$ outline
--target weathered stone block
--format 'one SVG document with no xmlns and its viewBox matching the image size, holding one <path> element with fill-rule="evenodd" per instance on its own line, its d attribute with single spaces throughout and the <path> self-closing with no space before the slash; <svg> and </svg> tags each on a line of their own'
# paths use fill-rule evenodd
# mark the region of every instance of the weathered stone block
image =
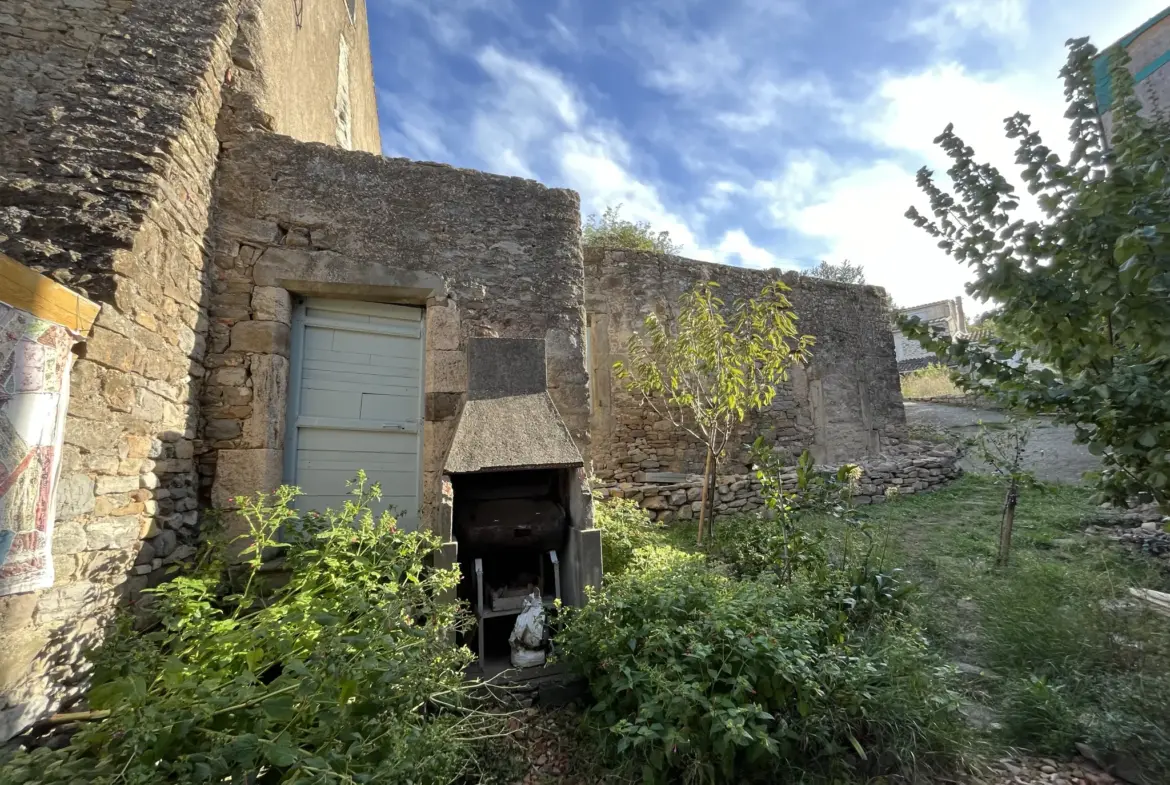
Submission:
<svg viewBox="0 0 1170 785">
<path fill-rule="evenodd" d="M 463 396 L 459 393 L 428 393 L 425 397 L 425 406 L 424 419 L 434 421 L 454 418 L 458 413 Z"/>
<path fill-rule="evenodd" d="M 467 391 L 468 375 L 466 353 L 459 351 L 432 351 L 427 353 L 425 386 L 428 393 L 437 392 L 463 392 Z"/>
<path fill-rule="evenodd" d="M 252 356 L 249 365 L 252 384 L 251 416 L 244 425 L 244 434 L 247 445 L 254 448 L 277 448 L 283 445 L 284 440 L 288 390 L 289 362 L 285 357 L 270 354 Z"/>
<path fill-rule="evenodd" d="M 140 480 L 138 476 L 103 476 L 96 479 L 96 495 L 103 496 L 109 494 L 115 494 L 128 493 L 140 487 Z"/>
<path fill-rule="evenodd" d="M 85 530 L 81 524 L 76 522 L 58 522 L 54 527 L 52 542 L 53 554 L 68 554 L 82 552 L 88 548 Z"/>
<path fill-rule="evenodd" d="M 138 541 L 140 530 L 140 519 L 136 514 L 118 517 L 102 518 L 93 521 L 85 526 L 85 533 L 87 541 L 87 550 L 124 549 L 129 549 Z"/>
<path fill-rule="evenodd" d="M 235 324 L 231 331 L 230 349 L 234 351 L 268 354 L 276 354 L 287 357 L 289 350 L 289 326 L 278 322 L 268 321 L 243 321 Z"/>
<path fill-rule="evenodd" d="M 250 496 L 258 492 L 270 492 L 281 484 L 283 450 L 257 449 L 233 450 L 219 450 L 216 475 L 212 488 L 211 498 L 213 506 L 224 509 L 231 509 L 235 507 L 234 499 L 238 496 Z"/>
<path fill-rule="evenodd" d="M 285 288 L 259 286 L 252 292 L 251 303 L 253 319 L 279 322 L 285 324 L 291 324 L 291 298 L 289 293 Z"/>
<path fill-rule="evenodd" d="M 460 321 L 458 311 L 453 304 L 428 307 L 426 311 L 426 320 L 428 350 L 457 350 L 460 345 Z"/>
<path fill-rule="evenodd" d="M 243 429 L 242 424 L 239 420 L 217 419 L 207 421 L 204 431 L 204 438 L 211 441 L 222 441 L 234 439 L 241 435 Z"/>
<path fill-rule="evenodd" d="M 95 495 L 94 491 L 95 485 L 93 478 L 85 474 L 78 473 L 62 476 L 56 490 L 56 517 L 58 521 L 65 521 L 91 512 L 94 508 Z"/>
</svg>

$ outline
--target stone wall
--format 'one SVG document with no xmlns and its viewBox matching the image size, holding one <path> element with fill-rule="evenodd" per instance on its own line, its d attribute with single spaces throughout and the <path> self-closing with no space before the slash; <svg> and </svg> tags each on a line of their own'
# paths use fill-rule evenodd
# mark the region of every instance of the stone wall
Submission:
<svg viewBox="0 0 1170 785">
<path fill-rule="evenodd" d="M 799 317 L 798 331 L 818 337 L 809 368 L 796 367 L 769 409 L 750 416 L 731 443 L 735 447 L 720 468 L 721 473 L 738 474 L 748 471 L 746 451 L 737 448 L 762 434 L 771 443 L 795 456 L 807 448 L 822 462 L 852 460 L 884 451 L 901 441 L 905 425 L 892 339 L 879 288 L 835 283 L 788 273 L 781 277 L 792 289 L 789 296 Z M 587 252 L 585 259 L 592 401 L 592 457 L 595 474 L 605 482 L 631 482 L 639 471 L 701 472 L 705 455 L 701 446 L 633 398 L 613 375 L 612 364 L 622 357 L 628 338 L 652 309 L 662 313 L 669 302 L 673 306 L 684 291 L 702 280 L 716 281 L 726 302 L 757 295 L 777 272 L 707 264 L 653 253 L 609 250 Z"/>
<path fill-rule="evenodd" d="M 862 474 L 854 500 L 859 505 L 884 502 L 890 489 L 901 495 L 911 495 L 936 489 L 961 474 L 956 451 L 926 443 L 904 442 L 893 453 L 859 462 Z M 635 473 L 633 481 L 603 485 L 596 491 L 599 498 L 626 498 L 637 502 L 659 522 L 698 520 L 702 483 L 700 474 L 676 478 L 650 472 Z M 764 508 L 759 481 L 752 474 L 719 476 L 716 483 L 715 514 L 721 516 L 759 511 Z M 795 488 L 796 474 L 795 469 L 781 477 L 786 488 Z"/>
<path fill-rule="evenodd" d="M 244 0 L 241 12 L 241 35 L 233 47 L 234 89 L 246 94 L 265 119 L 251 125 L 302 140 L 343 146 L 338 137 L 339 79 L 345 79 L 350 129 L 349 149 L 378 153 L 381 148 L 365 0 L 353 0 L 354 16 L 349 15 L 350 0 L 323 0 L 296 4 L 290 0 Z M 341 73 L 339 52 L 344 38 L 346 72 Z"/>
<path fill-rule="evenodd" d="M 200 466 L 207 502 L 228 507 L 235 495 L 269 489 L 281 481 L 287 398 L 290 317 L 292 296 L 325 296 L 426 306 L 423 521 L 437 509 L 441 471 L 467 388 L 466 340 L 470 335 L 546 339 L 549 392 L 580 449 L 587 451 L 589 418 L 584 357 L 583 277 L 578 197 L 570 190 L 550 189 L 532 181 L 335 149 L 272 135 L 254 135 L 226 145 L 217 180 L 217 222 Z"/>
<path fill-rule="evenodd" d="M 163 579 L 167 565 L 189 553 L 196 536 L 195 436 L 207 322 L 203 273 L 210 259 L 207 237 L 213 172 L 218 151 L 215 127 L 237 19 L 235 0 L 187 4 L 164 0 L 137 0 L 130 10 L 115 0 L 63 0 L 62 7 L 93 14 L 82 37 L 89 46 L 59 68 L 62 90 L 47 89 L 20 113 L 21 132 L 6 136 L 0 154 L 0 250 L 103 304 L 93 331 L 75 363 L 69 415 L 65 431 L 53 548 L 57 579 L 50 589 L 0 598 L 0 740 L 78 693 L 85 677 L 79 663 L 81 648 L 96 643 L 117 599 Z M 16 3 L 25 37 L 51 44 L 43 61 L 46 74 L 67 33 L 40 36 L 43 15 L 28 13 L 33 3 Z M 74 18 L 63 9 L 58 19 Z"/>
<path fill-rule="evenodd" d="M 44 106 L 65 95 L 83 74 L 87 57 L 124 17 L 134 0 L 0 0 L 0 110 L 0 135 L 6 142 L 25 131 L 27 125 L 35 125 L 43 113 Z"/>
</svg>

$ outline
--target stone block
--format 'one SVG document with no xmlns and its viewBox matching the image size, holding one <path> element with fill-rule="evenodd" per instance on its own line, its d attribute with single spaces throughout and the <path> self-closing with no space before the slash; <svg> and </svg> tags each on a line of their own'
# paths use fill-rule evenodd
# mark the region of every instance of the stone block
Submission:
<svg viewBox="0 0 1170 785">
<path fill-rule="evenodd" d="M 231 419 L 213 419 L 206 422 L 203 436 L 206 440 L 213 441 L 222 441 L 234 439 L 238 437 L 242 434 L 243 428 L 242 424 L 239 420 Z"/>
<path fill-rule="evenodd" d="M 85 526 L 85 533 L 87 541 L 87 550 L 124 549 L 131 549 L 139 539 L 140 529 L 140 518 L 136 515 L 125 516 L 96 519 Z"/>
<path fill-rule="evenodd" d="M 438 305 L 427 308 L 426 313 L 427 346 L 429 350 L 457 350 L 460 345 L 460 321 L 457 309 L 452 303 L 444 306 Z"/>
<path fill-rule="evenodd" d="M 213 506 L 224 509 L 235 508 L 234 498 L 238 496 L 251 496 L 258 492 L 270 492 L 281 484 L 283 450 L 267 449 L 234 450 L 219 450 L 215 480 L 212 487 L 211 498 Z"/>
<path fill-rule="evenodd" d="M 77 473 L 61 477 L 56 490 L 56 519 L 61 522 L 93 512 L 95 499 L 95 481 L 86 474 Z"/>
<path fill-rule="evenodd" d="M 288 325 L 270 321 L 242 321 L 235 324 L 231 330 L 230 350 L 234 351 L 267 354 L 276 354 L 287 357 L 289 352 L 289 341 L 290 329 Z"/>
<path fill-rule="evenodd" d="M 95 326 L 92 337 L 84 344 L 85 359 L 100 365 L 123 371 L 133 371 L 139 366 L 141 359 L 139 348 L 133 341 L 121 335 Z"/>
<path fill-rule="evenodd" d="M 253 318 L 257 320 L 278 322 L 285 324 L 291 324 L 291 297 L 286 288 L 259 286 L 252 292 L 251 303 Z"/>
<path fill-rule="evenodd" d="M 137 490 L 140 486 L 140 478 L 136 475 L 134 476 L 102 476 L 97 478 L 96 485 L 96 494 L 100 496 L 112 494 L 122 494 Z"/>
<path fill-rule="evenodd" d="M 53 554 L 65 554 L 78 553 L 87 549 L 88 545 L 85 530 L 81 524 L 76 522 L 55 523 L 52 539 Z"/>
<path fill-rule="evenodd" d="M 427 393 L 438 392 L 465 392 L 468 388 L 468 375 L 466 353 L 459 351 L 431 351 L 427 353 L 425 386 Z"/>
<path fill-rule="evenodd" d="M 463 397 L 461 393 L 429 393 L 425 395 L 424 414 L 424 419 L 430 421 L 437 421 L 449 419 L 456 417 Z"/>
<path fill-rule="evenodd" d="M 250 372 L 252 384 L 251 417 L 244 423 L 243 432 L 247 446 L 255 448 L 277 448 L 283 445 L 285 433 L 285 420 L 287 405 L 289 370 L 289 362 L 285 357 L 273 354 L 255 355 L 250 359 Z"/>
</svg>

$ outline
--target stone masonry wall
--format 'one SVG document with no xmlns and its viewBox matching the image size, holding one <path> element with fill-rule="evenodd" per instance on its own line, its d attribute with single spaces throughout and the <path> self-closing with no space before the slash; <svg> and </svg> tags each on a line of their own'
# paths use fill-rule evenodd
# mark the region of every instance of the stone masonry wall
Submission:
<svg viewBox="0 0 1170 785">
<path fill-rule="evenodd" d="M 798 316 L 797 331 L 818 338 L 808 368 L 796 367 L 768 410 L 748 416 L 719 471 L 734 475 L 748 471 L 750 462 L 743 447 L 760 435 L 794 456 L 809 448 L 818 461 L 829 463 L 876 455 L 900 443 L 905 425 L 892 339 L 879 289 L 806 278 L 789 272 L 781 277 L 793 289 L 788 295 Z M 631 482 L 639 471 L 701 473 L 705 456 L 703 447 L 632 397 L 612 373 L 613 362 L 622 358 L 627 340 L 653 309 L 661 314 L 694 284 L 706 280 L 718 282 L 720 296 L 728 302 L 757 295 L 777 272 L 717 265 L 644 252 L 595 250 L 585 254 L 592 406 L 592 459 L 595 474 L 604 482 Z"/>
<path fill-rule="evenodd" d="M 91 0 L 38 1 L 19 5 L 18 26 L 26 38 L 50 45 L 38 66 L 45 75 L 60 73 L 60 84 L 21 104 L 21 132 L 6 136 L 0 152 L 0 250 L 103 303 L 95 327 L 75 361 L 53 541 L 56 584 L 49 589 L 0 598 L 0 739 L 7 738 L 40 715 L 68 701 L 82 689 L 85 673 L 79 664 L 81 649 L 97 642 L 117 600 L 164 579 L 167 566 L 189 554 L 197 536 L 195 455 L 198 398 L 207 325 L 203 272 L 211 259 L 207 239 L 212 180 L 218 149 L 215 127 L 236 24 L 236 0 L 184 3 L 167 0 L 138 0 L 122 15 L 126 2 Z M 29 12 L 33 5 L 69 25 L 75 11 L 95 16 L 77 29 L 42 35 L 43 14 Z M 73 49 L 63 65 L 53 61 L 70 35 L 90 45 Z"/>
<path fill-rule="evenodd" d="M 46 105 L 65 95 L 83 74 L 87 58 L 129 10 L 133 0 L 0 0 L 0 109 L 0 138 L 7 141 L 24 132 L 27 125 L 36 125 Z"/>
<path fill-rule="evenodd" d="M 861 461 L 862 474 L 854 501 L 860 505 L 884 502 L 891 488 L 901 495 L 910 495 L 937 489 L 962 473 L 957 464 L 958 456 L 954 451 L 926 443 L 905 442 L 892 454 Z M 700 507 L 702 483 L 701 475 L 691 475 L 677 482 L 671 482 L 655 473 L 636 473 L 633 481 L 600 486 L 596 492 L 599 498 L 626 498 L 637 502 L 658 521 L 665 523 L 697 519 Z M 764 506 L 761 496 L 761 485 L 753 474 L 719 476 L 716 481 L 715 514 L 721 516 L 760 511 Z M 781 478 L 787 488 L 795 487 L 796 474 L 795 469 Z"/>
<path fill-rule="evenodd" d="M 588 448 L 588 395 L 584 359 L 584 283 L 581 257 L 579 203 L 575 193 L 520 179 L 341 150 L 270 135 L 255 135 L 226 144 L 217 179 L 217 222 L 200 466 L 207 501 L 227 508 L 235 495 L 270 489 L 282 481 L 291 304 L 294 295 L 320 296 L 426 305 L 426 338 L 423 521 L 438 509 L 441 471 L 467 388 L 466 338 L 480 336 L 546 339 L 550 394 L 582 452 Z"/>
</svg>

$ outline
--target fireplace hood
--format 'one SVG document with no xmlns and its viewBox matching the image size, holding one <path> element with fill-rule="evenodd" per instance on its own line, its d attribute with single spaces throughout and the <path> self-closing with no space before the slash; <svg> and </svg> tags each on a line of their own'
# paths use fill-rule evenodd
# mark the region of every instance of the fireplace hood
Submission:
<svg viewBox="0 0 1170 785">
<path fill-rule="evenodd" d="M 584 466 L 582 457 L 547 391 L 544 339 L 471 338 L 468 348 L 468 393 L 444 467 L 445 474 L 461 474 L 494 471 Z"/>
</svg>

